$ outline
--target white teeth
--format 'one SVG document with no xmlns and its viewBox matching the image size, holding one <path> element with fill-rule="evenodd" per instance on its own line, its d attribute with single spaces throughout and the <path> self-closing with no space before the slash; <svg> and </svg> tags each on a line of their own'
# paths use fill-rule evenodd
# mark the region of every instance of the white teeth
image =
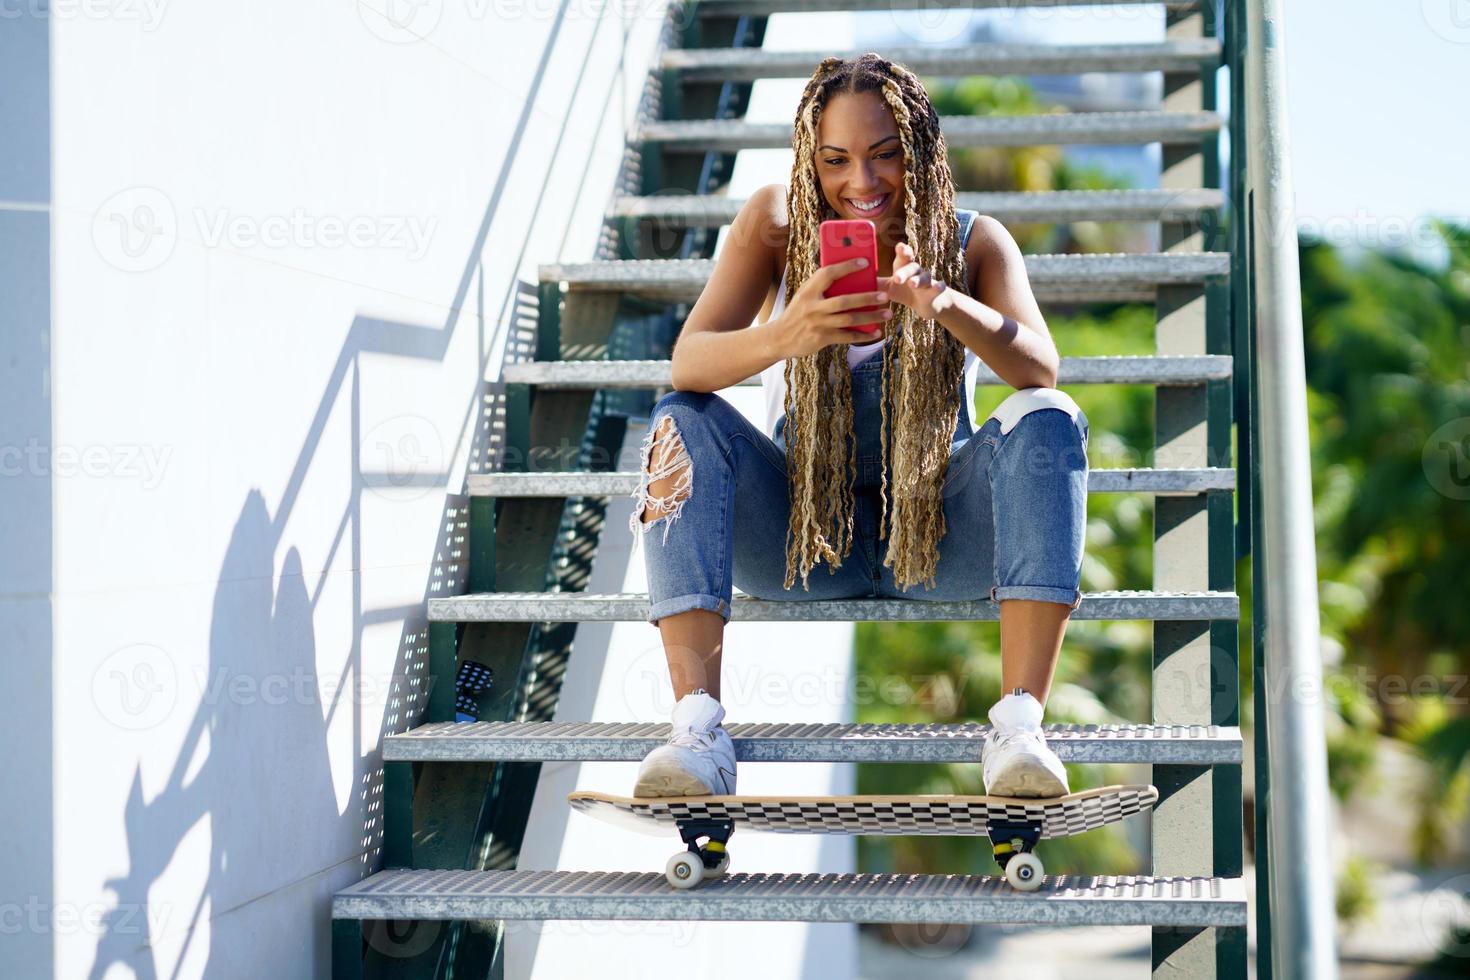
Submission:
<svg viewBox="0 0 1470 980">
<path fill-rule="evenodd" d="M 870 211 L 875 210 L 881 207 L 886 203 L 887 195 L 885 195 L 870 205 L 863 205 L 851 199 L 848 200 L 857 210 L 864 211 Z"/>
</svg>

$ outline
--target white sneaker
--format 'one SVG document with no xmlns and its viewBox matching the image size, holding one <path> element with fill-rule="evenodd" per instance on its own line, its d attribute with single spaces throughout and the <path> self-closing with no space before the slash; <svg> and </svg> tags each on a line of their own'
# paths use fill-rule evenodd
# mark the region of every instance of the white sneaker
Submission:
<svg viewBox="0 0 1470 980">
<path fill-rule="evenodd" d="M 671 735 L 667 743 L 652 750 L 641 763 L 633 793 L 634 797 L 733 795 L 736 790 L 736 763 L 733 743 L 721 723 L 725 713 L 724 708 L 703 689 L 697 689 L 679 700 L 673 711 Z"/>
<path fill-rule="evenodd" d="M 1017 687 L 989 710 L 989 717 L 993 727 L 986 738 L 982 750 L 982 773 L 986 795 L 1022 797 L 1056 797 L 1069 794 L 1067 773 L 1062 762 L 1047 745 L 1041 723 L 1044 708 L 1032 695 Z"/>
</svg>

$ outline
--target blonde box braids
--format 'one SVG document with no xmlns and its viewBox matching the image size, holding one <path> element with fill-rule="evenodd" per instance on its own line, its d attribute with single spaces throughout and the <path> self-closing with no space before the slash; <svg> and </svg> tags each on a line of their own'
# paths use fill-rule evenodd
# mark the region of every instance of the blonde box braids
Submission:
<svg viewBox="0 0 1470 980">
<path fill-rule="evenodd" d="M 806 86 L 796 113 L 793 140 L 794 160 L 788 197 L 787 302 L 819 266 L 819 222 L 839 217 L 823 197 L 814 164 L 818 122 L 829 99 L 838 94 L 877 93 L 891 109 L 899 130 L 904 156 L 905 236 L 919 263 L 949 288 L 968 293 L 964 256 L 959 246 L 953 181 L 938 117 L 917 76 L 902 66 L 870 53 L 850 61 L 834 57 L 823 60 Z M 889 529 L 885 565 L 891 567 L 899 589 L 921 582 L 933 589 L 939 541 L 944 535 L 943 484 L 958 413 L 965 354 L 963 345 L 937 321 L 917 318 L 909 308 L 894 303 L 895 316 L 885 324 L 881 437 L 883 448 L 879 538 Z M 790 508 L 784 588 L 791 588 L 798 573 L 806 590 L 809 571 L 821 559 L 833 574 L 851 550 L 856 469 L 851 382 L 844 345 L 836 344 L 785 363 L 786 441 Z M 894 485 L 889 519 L 890 441 Z"/>
</svg>

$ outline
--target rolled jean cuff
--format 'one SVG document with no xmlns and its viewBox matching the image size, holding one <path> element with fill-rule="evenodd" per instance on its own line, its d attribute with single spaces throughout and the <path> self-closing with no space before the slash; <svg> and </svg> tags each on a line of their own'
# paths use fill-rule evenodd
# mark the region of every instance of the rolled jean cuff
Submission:
<svg viewBox="0 0 1470 980">
<path fill-rule="evenodd" d="M 650 624 L 657 625 L 658 619 L 696 609 L 702 609 L 719 613 L 728 624 L 730 618 L 730 608 L 728 603 L 720 597 L 705 594 L 691 593 L 662 600 L 651 604 L 646 619 Z"/>
<path fill-rule="evenodd" d="M 995 602 L 1006 599 L 1019 599 L 1050 602 L 1068 605 L 1073 610 L 1077 609 L 1082 599 L 1081 589 L 1067 589 L 1044 586 L 1011 585 L 1013 586 L 993 586 L 991 592 L 991 600 Z"/>
</svg>

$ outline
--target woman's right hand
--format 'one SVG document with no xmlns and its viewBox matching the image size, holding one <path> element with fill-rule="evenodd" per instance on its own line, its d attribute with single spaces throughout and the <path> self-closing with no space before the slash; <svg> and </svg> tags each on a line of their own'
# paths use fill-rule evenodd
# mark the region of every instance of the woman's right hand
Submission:
<svg viewBox="0 0 1470 980">
<path fill-rule="evenodd" d="M 859 325 L 884 322 L 891 318 L 891 308 L 861 312 L 859 308 L 888 303 L 886 292 L 866 292 L 826 298 L 822 294 L 836 281 L 863 267 L 864 259 L 852 259 L 838 264 L 821 267 L 798 288 L 787 305 L 771 323 L 782 359 L 802 357 L 836 343 L 864 342 L 878 339 L 882 332 L 853 329 Z"/>
</svg>

